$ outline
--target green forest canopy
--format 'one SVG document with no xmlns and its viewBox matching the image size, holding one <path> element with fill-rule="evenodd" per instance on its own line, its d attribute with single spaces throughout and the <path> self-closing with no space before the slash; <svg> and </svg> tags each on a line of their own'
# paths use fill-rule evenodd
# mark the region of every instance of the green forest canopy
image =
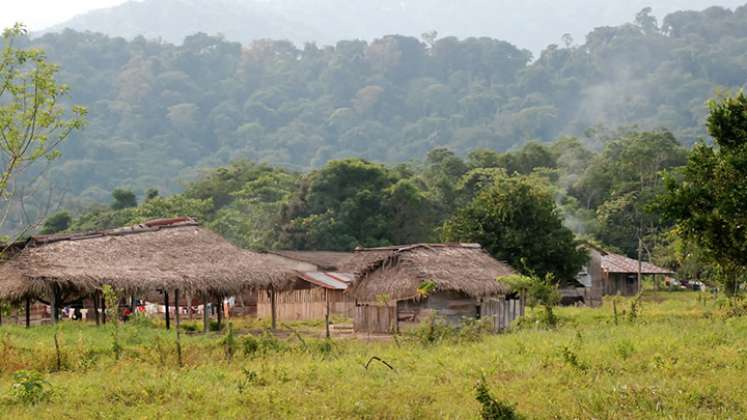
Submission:
<svg viewBox="0 0 747 420">
<path fill-rule="evenodd" d="M 61 65 L 60 78 L 72 87 L 73 101 L 89 107 L 90 127 L 63 146 L 62 157 L 44 178 L 57 190 L 65 191 L 71 207 L 74 199 L 105 201 L 113 189 L 126 186 L 141 197 L 151 187 L 166 193 L 177 192 L 204 167 L 216 167 L 240 158 L 269 163 L 295 170 L 318 168 L 331 160 L 357 157 L 388 163 L 401 162 L 424 156 L 433 149 L 447 147 L 461 157 L 478 148 L 500 151 L 515 149 L 530 140 L 545 142 L 567 135 L 581 135 L 592 126 L 636 126 L 647 130 L 664 127 L 687 146 L 704 135 L 705 101 L 719 88 L 744 87 L 747 70 L 747 6 L 732 11 L 715 7 L 702 12 L 677 12 L 659 22 L 644 12 L 632 24 L 599 28 L 588 34 L 584 44 L 550 45 L 534 60 L 529 52 L 502 41 L 486 38 L 416 38 L 393 35 L 372 41 L 342 41 L 333 46 L 306 45 L 301 49 L 286 41 L 259 41 L 245 46 L 201 33 L 189 37 L 180 46 L 138 38 L 132 41 L 95 34 L 70 31 L 46 35 L 28 42 L 47 51 L 51 60 Z"/>
</svg>

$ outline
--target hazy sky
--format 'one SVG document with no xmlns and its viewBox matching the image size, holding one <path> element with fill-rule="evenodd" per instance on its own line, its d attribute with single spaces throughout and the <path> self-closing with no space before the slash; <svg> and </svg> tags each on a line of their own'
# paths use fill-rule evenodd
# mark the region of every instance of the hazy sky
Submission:
<svg viewBox="0 0 747 420">
<path fill-rule="evenodd" d="M 23 22 L 32 30 L 41 30 L 53 24 L 59 23 L 68 19 L 76 15 L 93 9 L 109 7 L 126 2 L 123 0 L 0 0 L 2 12 L 0 15 L 0 27 L 5 28 L 10 26 L 17 21 Z"/>
</svg>

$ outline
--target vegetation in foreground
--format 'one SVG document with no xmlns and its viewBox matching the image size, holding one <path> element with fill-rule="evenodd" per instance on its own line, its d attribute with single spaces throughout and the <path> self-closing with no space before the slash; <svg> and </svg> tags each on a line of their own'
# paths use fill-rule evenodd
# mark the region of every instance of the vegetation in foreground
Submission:
<svg viewBox="0 0 747 420">
<path fill-rule="evenodd" d="M 428 330 L 394 340 L 339 339 L 328 342 L 318 338 L 318 325 L 295 325 L 300 333 L 277 339 L 266 333 L 249 336 L 241 332 L 258 324 L 235 324 L 232 334 L 182 335 L 183 368 L 177 365 L 175 336 L 144 322 L 120 325 L 118 335 L 121 347 L 119 361 L 115 360 L 111 328 L 63 323 L 61 327 L 38 327 L 28 331 L 11 325 L 0 328 L 0 410 L 10 418 L 154 418 L 166 415 L 177 417 L 280 417 L 473 418 L 494 413 L 531 418 L 744 418 L 747 414 L 747 318 L 735 316 L 717 301 L 690 292 L 645 294 L 641 300 L 616 299 L 617 319 L 609 300 L 602 309 L 559 308 L 560 326 L 550 330 L 538 327 L 530 318 L 510 334 L 483 337 L 476 328 L 449 334 L 427 334 Z M 61 350 L 59 361 L 55 351 L 55 334 Z"/>
</svg>

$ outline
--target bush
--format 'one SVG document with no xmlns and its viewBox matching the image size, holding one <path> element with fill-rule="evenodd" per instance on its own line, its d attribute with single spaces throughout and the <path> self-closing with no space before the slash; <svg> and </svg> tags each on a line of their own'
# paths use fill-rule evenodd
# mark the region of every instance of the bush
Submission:
<svg viewBox="0 0 747 420">
<path fill-rule="evenodd" d="M 11 388 L 11 394 L 14 399 L 19 402 L 26 405 L 34 405 L 49 400 L 52 393 L 51 386 L 43 377 L 39 372 L 33 371 L 23 370 L 15 373 L 13 377 L 14 382 Z"/>
<path fill-rule="evenodd" d="M 514 407 L 494 399 L 490 393 L 483 377 L 476 385 L 476 399 L 481 405 L 481 418 L 485 420 L 517 420 L 522 418 L 515 412 Z"/>
<path fill-rule="evenodd" d="M 264 331 L 259 337 L 251 335 L 244 336 L 241 340 L 241 346 L 245 356 L 252 356 L 260 354 L 265 354 L 281 352 L 287 349 L 287 344 L 279 340 L 271 333 L 268 331 Z"/>
</svg>

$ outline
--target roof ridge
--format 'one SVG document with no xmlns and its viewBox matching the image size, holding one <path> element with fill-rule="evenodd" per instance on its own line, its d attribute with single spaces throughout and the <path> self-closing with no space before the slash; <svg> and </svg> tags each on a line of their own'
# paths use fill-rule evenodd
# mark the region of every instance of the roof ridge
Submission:
<svg viewBox="0 0 747 420">
<path fill-rule="evenodd" d="M 110 236 L 120 236 L 158 231 L 162 229 L 174 228 L 190 226 L 200 226 L 199 222 L 193 218 L 189 217 L 177 217 L 173 218 L 168 218 L 152 219 L 139 224 L 110 229 L 63 234 L 59 234 L 32 236 L 29 240 L 27 244 L 33 246 L 44 245 L 57 242 L 86 240 Z"/>
<path fill-rule="evenodd" d="M 484 249 L 479 243 L 470 243 L 448 242 L 446 243 L 418 243 L 402 245 L 389 246 L 368 248 L 360 247 L 355 248 L 354 252 L 369 252 L 386 251 L 401 252 L 419 248 L 453 248 L 476 249 Z"/>
</svg>

